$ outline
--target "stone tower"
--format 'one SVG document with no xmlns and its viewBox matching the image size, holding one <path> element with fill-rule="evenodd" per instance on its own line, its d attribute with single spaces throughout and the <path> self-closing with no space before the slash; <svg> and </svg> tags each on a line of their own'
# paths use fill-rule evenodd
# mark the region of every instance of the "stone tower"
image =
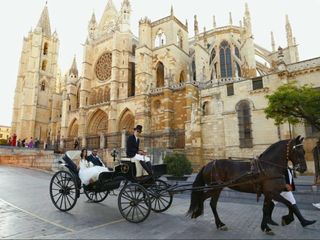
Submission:
<svg viewBox="0 0 320 240">
<path fill-rule="evenodd" d="M 80 86 L 79 73 L 76 62 L 76 58 L 74 57 L 72 64 L 70 68 L 67 72 L 65 76 L 65 87 L 62 92 L 62 106 L 61 129 L 62 133 L 61 131 L 62 136 L 66 136 L 69 135 L 70 137 L 74 137 L 74 138 L 78 136 L 78 127 L 72 129 L 68 134 L 67 130 L 68 126 L 68 119 L 69 119 L 72 112 L 80 108 Z"/>
<path fill-rule="evenodd" d="M 175 97 L 176 92 L 172 89 L 178 88 L 182 88 L 187 80 L 189 60 L 189 53 L 188 31 L 187 26 L 175 17 L 173 7 L 171 7 L 169 15 L 157 21 L 152 22 L 146 17 L 139 21 L 139 43 L 136 55 L 136 97 L 146 95 L 143 109 L 136 113 L 137 115 L 136 119 L 143 125 L 146 132 L 162 134 L 163 139 L 156 144 L 167 147 L 173 145 L 175 138 L 172 133 L 172 129 L 178 129 L 183 131 L 185 125 L 175 120 L 175 115 L 173 109 L 173 105 L 174 101 L 178 102 Z M 177 114 L 184 119 L 184 115 L 185 108 Z M 181 99 L 181 103 L 184 104 L 184 99 Z M 154 111 L 159 111 L 156 115 Z M 157 115 L 156 117 L 149 117 Z"/>
<path fill-rule="evenodd" d="M 47 4 L 43 10 L 37 25 L 34 31 L 30 31 L 27 37 L 23 38 L 23 45 L 20 59 L 19 68 L 15 92 L 12 126 L 12 133 L 16 133 L 19 139 L 27 138 L 28 140 L 32 137 L 41 139 L 43 141 L 47 141 L 52 136 L 58 136 L 58 129 L 60 114 L 60 98 L 58 93 L 57 84 L 58 70 L 57 65 L 59 42 L 56 32 L 52 33 L 51 30 Z"/>
<path fill-rule="evenodd" d="M 81 72 L 78 85 L 80 95 L 76 113 L 67 116 L 64 120 L 64 129 L 74 129 L 78 131 L 78 135 L 83 146 L 92 146 L 93 141 L 95 141 L 93 136 L 99 135 L 103 139 L 108 132 L 113 133 L 117 131 L 117 103 L 135 95 L 135 63 L 134 58 L 135 48 L 137 40 L 134 39 L 130 29 L 131 4 L 129 0 L 123 0 L 119 12 L 116 8 L 112 0 L 109 0 L 100 19 L 93 14 L 88 24 L 88 35 L 84 45 L 84 52 Z M 66 90 L 64 98 L 66 107 L 71 99 Z M 64 130 L 64 135 L 68 138 L 74 137 L 69 133 L 73 132 Z M 111 142 L 113 136 L 109 136 L 108 141 Z M 101 141 L 101 146 L 104 146 L 103 141 Z M 79 127 L 71 127 L 78 125 Z"/>
</svg>

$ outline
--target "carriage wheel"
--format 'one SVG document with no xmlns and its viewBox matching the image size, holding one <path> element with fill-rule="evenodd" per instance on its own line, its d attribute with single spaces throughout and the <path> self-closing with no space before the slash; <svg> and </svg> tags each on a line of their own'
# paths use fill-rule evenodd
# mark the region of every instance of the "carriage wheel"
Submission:
<svg viewBox="0 0 320 240">
<path fill-rule="evenodd" d="M 61 211 L 68 211 L 72 209 L 75 205 L 77 201 L 77 196 L 80 190 L 76 188 L 76 182 L 72 174 L 66 171 L 58 171 L 60 172 L 55 173 L 51 180 L 50 185 L 50 196 L 53 203 L 55 207 Z"/>
<path fill-rule="evenodd" d="M 118 207 L 122 216 L 128 221 L 134 223 L 139 223 L 145 220 L 149 215 L 151 210 L 150 199 L 148 192 L 146 191 L 144 187 L 138 184 L 132 183 L 134 184 L 129 184 L 124 186 L 120 192 L 118 198 Z"/>
<path fill-rule="evenodd" d="M 108 195 L 109 193 L 109 191 L 100 192 L 88 191 L 84 190 L 84 192 L 88 199 L 94 202 L 94 203 L 98 203 L 104 201 Z"/>
<path fill-rule="evenodd" d="M 155 212 L 163 212 L 167 210 L 171 205 L 173 200 L 173 196 L 167 191 L 168 187 L 167 183 L 161 180 L 157 179 L 154 184 L 148 189 L 150 193 L 151 209 Z"/>
</svg>

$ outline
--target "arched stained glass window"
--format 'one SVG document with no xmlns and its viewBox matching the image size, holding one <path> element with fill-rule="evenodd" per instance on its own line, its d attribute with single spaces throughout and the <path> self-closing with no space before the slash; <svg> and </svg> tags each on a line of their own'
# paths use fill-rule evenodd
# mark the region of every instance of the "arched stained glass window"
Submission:
<svg viewBox="0 0 320 240">
<path fill-rule="evenodd" d="M 43 55 L 47 55 L 48 53 L 48 44 L 47 41 L 44 45 L 43 51 Z"/>
<path fill-rule="evenodd" d="M 161 30 L 163 29 L 159 29 L 156 36 L 155 41 L 155 47 L 160 47 L 166 44 L 166 36 L 164 32 Z"/>
<path fill-rule="evenodd" d="M 159 62 L 157 68 L 156 72 L 157 78 L 156 87 L 163 87 L 164 85 L 164 66 L 162 62 Z"/>
<path fill-rule="evenodd" d="M 196 80 L 196 65 L 195 60 L 193 57 L 192 66 L 193 80 Z"/>
<path fill-rule="evenodd" d="M 205 102 L 204 102 L 202 106 L 203 114 L 204 116 L 209 115 L 210 111 L 209 113 L 209 102 L 207 101 Z"/>
<path fill-rule="evenodd" d="M 230 46 L 228 42 L 227 41 L 223 41 L 220 45 L 220 65 L 221 77 L 223 78 L 228 77 L 232 77 L 232 68 L 231 53 Z"/>
<path fill-rule="evenodd" d="M 252 132 L 251 113 L 250 105 L 248 101 L 246 100 L 241 100 L 237 105 L 238 122 L 239 130 L 239 136 L 240 148 L 252 148 L 253 146 Z"/>
<path fill-rule="evenodd" d="M 41 67 L 41 69 L 42 71 L 46 71 L 47 67 L 47 60 L 43 60 Z"/>
</svg>

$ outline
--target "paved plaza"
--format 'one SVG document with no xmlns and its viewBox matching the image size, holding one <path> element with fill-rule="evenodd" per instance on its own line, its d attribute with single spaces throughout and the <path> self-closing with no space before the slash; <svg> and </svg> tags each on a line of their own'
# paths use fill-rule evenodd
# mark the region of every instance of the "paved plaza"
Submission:
<svg viewBox="0 0 320 240">
<path fill-rule="evenodd" d="M 110 196 L 103 202 L 98 204 L 87 202 L 85 195 L 81 196 L 74 209 L 67 213 L 59 212 L 52 204 L 49 195 L 49 184 L 52 174 L 35 170 L 0 166 L 0 238 L 17 238 L 72 239 L 180 239 L 282 239 L 319 239 L 320 233 L 320 211 L 314 208 L 304 208 L 301 213 L 309 219 L 316 219 L 318 223 L 303 229 L 298 221 L 286 227 L 273 227 L 276 236 L 268 236 L 261 232 L 260 227 L 262 212 L 261 208 L 262 200 L 258 204 L 253 201 L 242 201 L 238 199 L 225 201 L 223 197 L 218 206 L 221 220 L 228 225 L 229 231 L 218 231 L 215 226 L 212 213 L 207 201 L 205 207 L 205 215 L 195 220 L 190 219 L 184 216 L 189 206 L 189 194 L 176 195 L 170 209 L 164 213 L 151 213 L 145 222 L 138 224 L 129 223 L 121 217 L 117 205 L 117 196 Z M 276 207 L 274 213 L 274 219 L 279 222 L 281 216 L 285 214 L 287 210 L 282 207 Z"/>
</svg>

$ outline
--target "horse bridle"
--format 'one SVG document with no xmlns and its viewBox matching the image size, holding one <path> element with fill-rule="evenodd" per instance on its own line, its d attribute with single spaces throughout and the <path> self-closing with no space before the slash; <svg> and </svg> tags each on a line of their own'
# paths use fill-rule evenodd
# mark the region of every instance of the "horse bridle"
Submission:
<svg viewBox="0 0 320 240">
<path fill-rule="evenodd" d="M 287 159 L 286 157 L 287 162 L 291 161 L 293 164 L 294 162 L 292 160 L 292 159 L 289 158 L 290 152 L 290 145 L 292 141 L 292 140 L 291 138 L 287 145 Z M 303 145 L 301 142 L 300 144 L 294 145 L 292 147 L 292 154 L 295 154 L 293 153 L 296 149 L 297 148 L 303 146 Z M 293 169 L 295 170 L 299 168 L 300 167 L 300 163 L 296 163 L 298 164 L 294 164 Z"/>
<path fill-rule="evenodd" d="M 293 162 L 290 158 L 290 145 L 292 141 L 292 140 L 291 138 L 287 144 L 286 153 L 286 158 L 287 162 L 291 161 L 293 164 Z M 289 168 L 287 166 L 285 167 L 279 164 L 273 163 L 266 161 L 260 160 L 258 161 L 263 162 L 267 164 L 275 166 L 279 168 L 285 169 Z M 303 145 L 301 142 L 300 144 L 294 145 L 292 147 L 293 152 L 297 147 L 303 146 Z M 294 171 L 295 170 L 299 168 L 300 167 L 300 163 L 299 163 L 293 166 Z"/>
</svg>

